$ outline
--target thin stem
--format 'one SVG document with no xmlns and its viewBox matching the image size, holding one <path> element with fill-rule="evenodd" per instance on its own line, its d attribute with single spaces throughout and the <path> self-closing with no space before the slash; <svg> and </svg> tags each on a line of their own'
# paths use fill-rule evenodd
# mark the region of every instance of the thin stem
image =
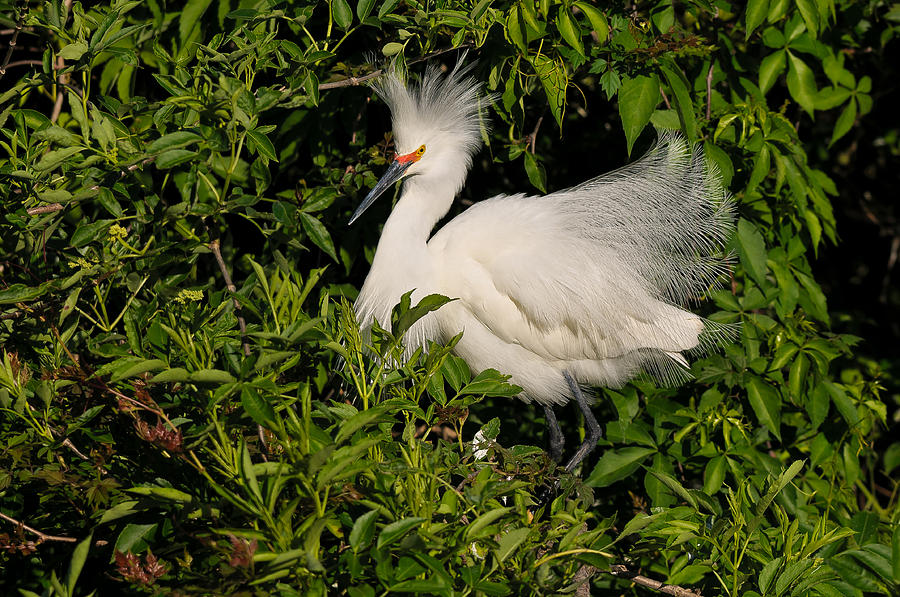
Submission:
<svg viewBox="0 0 900 597">
<path fill-rule="evenodd" d="M 218 238 L 208 244 L 215 257 L 226 284 L 226 288 L 234 295 L 237 289 L 232 280 L 220 251 L 220 242 Z M 241 305 L 237 298 L 233 295 L 233 303 L 235 308 L 240 330 L 243 349 L 245 356 L 249 357 L 251 353 L 249 342 L 246 333 L 246 324 L 244 318 L 240 313 Z"/>
</svg>

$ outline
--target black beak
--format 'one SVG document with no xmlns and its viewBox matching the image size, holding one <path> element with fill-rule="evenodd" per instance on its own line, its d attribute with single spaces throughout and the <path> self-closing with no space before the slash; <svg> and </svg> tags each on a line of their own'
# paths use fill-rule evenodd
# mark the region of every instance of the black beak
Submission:
<svg viewBox="0 0 900 597">
<path fill-rule="evenodd" d="M 410 161 L 404 163 L 394 160 L 390 166 L 375 186 L 363 200 L 349 220 L 348 225 L 352 225 L 374 201 L 396 182 L 402 178 L 407 170 L 414 162 Z"/>
</svg>

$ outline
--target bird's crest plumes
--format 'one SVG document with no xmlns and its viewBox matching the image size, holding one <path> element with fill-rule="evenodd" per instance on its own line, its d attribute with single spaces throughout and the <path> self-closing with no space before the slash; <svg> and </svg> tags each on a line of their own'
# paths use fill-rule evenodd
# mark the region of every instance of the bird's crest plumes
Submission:
<svg viewBox="0 0 900 597">
<path fill-rule="evenodd" d="M 481 95 L 481 84 L 469 74 L 473 65 L 461 66 L 465 57 L 461 57 L 456 66 L 445 76 L 438 66 L 429 65 L 420 83 L 410 85 L 406 69 L 397 61 L 385 68 L 385 73 L 373 86 L 377 93 L 388 105 L 391 110 L 395 140 L 398 151 L 409 151 L 432 139 L 440 139 L 444 146 L 465 152 L 468 157 L 480 147 L 482 122 L 479 116 L 486 99 Z"/>
</svg>

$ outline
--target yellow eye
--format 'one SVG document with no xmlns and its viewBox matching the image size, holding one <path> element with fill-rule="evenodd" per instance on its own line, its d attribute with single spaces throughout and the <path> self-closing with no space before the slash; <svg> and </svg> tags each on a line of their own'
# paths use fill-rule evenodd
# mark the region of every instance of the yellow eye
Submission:
<svg viewBox="0 0 900 597">
<path fill-rule="evenodd" d="M 426 145 L 422 145 L 416 150 L 415 154 L 420 157 L 424 154 L 426 150 Z"/>
</svg>

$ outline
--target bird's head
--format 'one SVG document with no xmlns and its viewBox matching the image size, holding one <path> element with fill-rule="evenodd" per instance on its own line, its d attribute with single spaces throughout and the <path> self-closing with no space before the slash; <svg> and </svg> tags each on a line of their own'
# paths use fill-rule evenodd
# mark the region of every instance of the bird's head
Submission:
<svg viewBox="0 0 900 597">
<path fill-rule="evenodd" d="M 382 177 L 358 207 L 350 220 L 350 225 L 381 195 L 397 181 L 410 176 L 433 177 L 442 185 L 451 188 L 454 196 L 462 187 L 474 153 L 480 148 L 482 126 L 481 107 L 486 103 L 480 92 L 481 84 L 468 74 L 472 66 L 462 67 L 461 60 L 456 67 L 444 76 L 437 67 L 429 67 L 419 85 L 409 85 L 404 70 L 397 65 L 392 65 L 373 87 L 391 109 L 396 154 L 393 161 Z"/>
</svg>

